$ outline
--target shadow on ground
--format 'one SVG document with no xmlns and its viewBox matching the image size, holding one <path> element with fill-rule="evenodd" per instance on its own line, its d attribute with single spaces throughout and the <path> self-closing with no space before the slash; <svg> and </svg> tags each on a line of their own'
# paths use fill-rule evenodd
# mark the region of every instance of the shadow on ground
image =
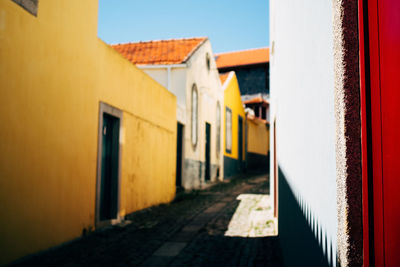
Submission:
<svg viewBox="0 0 400 267">
<path fill-rule="evenodd" d="M 171 204 L 154 207 L 126 216 L 130 223 L 96 231 L 72 242 L 36 255 L 25 258 L 13 264 L 16 266 L 138 266 L 142 265 L 151 266 L 283 266 L 278 237 L 235 237 L 225 236 L 229 224 L 240 202 L 237 198 L 240 194 L 268 194 L 267 176 L 255 178 L 237 179 L 228 183 L 220 184 L 204 191 L 193 192 L 180 197 Z M 167 249 L 170 244 L 170 249 L 162 250 L 163 246 Z"/>
</svg>

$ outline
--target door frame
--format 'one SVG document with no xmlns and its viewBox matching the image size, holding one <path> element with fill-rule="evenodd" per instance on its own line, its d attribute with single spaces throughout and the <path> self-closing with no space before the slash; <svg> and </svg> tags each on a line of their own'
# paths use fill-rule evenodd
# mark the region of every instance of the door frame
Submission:
<svg viewBox="0 0 400 267">
<path fill-rule="evenodd" d="M 98 140 L 97 163 L 96 188 L 96 196 L 95 221 L 95 227 L 98 228 L 112 224 L 120 223 L 121 219 L 119 214 L 120 206 L 121 168 L 121 160 L 122 150 L 121 137 L 123 118 L 123 112 L 116 108 L 103 102 L 99 102 L 99 113 L 98 122 L 99 120 L 98 129 Z M 120 123 L 119 136 L 118 166 L 118 171 L 117 208 L 117 218 L 109 220 L 100 220 L 100 190 L 101 186 L 102 148 L 102 144 L 103 140 L 102 136 L 103 124 L 103 115 L 105 113 L 110 115 L 119 119 Z"/>
<path fill-rule="evenodd" d="M 363 225 L 363 242 L 364 266 L 383 266 L 385 255 L 384 249 L 383 208 L 382 146 L 382 129 L 380 85 L 380 62 L 378 2 L 377 0 L 362 0 L 358 2 L 359 24 L 360 69 L 361 127 L 362 165 Z"/>
<path fill-rule="evenodd" d="M 181 123 L 178 120 L 177 125 L 177 156 L 176 160 L 177 160 L 176 164 L 176 168 L 175 183 L 176 188 L 183 188 L 184 168 L 183 169 L 184 163 L 184 151 L 185 129 L 185 125 Z M 179 139 L 178 141 L 179 133 L 179 127 L 181 127 L 181 136 L 180 140 L 181 144 L 181 149 L 180 153 L 181 153 L 180 165 L 180 169 L 178 170 L 178 145 Z M 178 171 L 180 172 L 180 184 L 178 184 Z"/>
</svg>

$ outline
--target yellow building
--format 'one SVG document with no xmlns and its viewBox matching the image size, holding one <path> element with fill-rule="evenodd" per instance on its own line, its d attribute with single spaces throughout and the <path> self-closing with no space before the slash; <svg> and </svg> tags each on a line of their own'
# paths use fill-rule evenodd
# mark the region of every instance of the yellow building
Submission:
<svg viewBox="0 0 400 267">
<path fill-rule="evenodd" d="M 246 117 L 242 102 L 238 82 L 235 73 L 232 71 L 221 75 L 220 76 L 221 82 L 223 86 L 224 94 L 224 107 L 223 118 L 224 132 L 223 136 L 224 162 L 224 177 L 232 177 L 244 171 L 245 163 L 245 121 Z"/>
<path fill-rule="evenodd" d="M 247 169 L 255 171 L 269 171 L 269 153 L 270 149 L 269 144 L 269 123 L 261 119 L 247 113 L 246 127 L 247 125 L 247 156 L 246 165 Z"/>
<path fill-rule="evenodd" d="M 3 0 L 0 4 L 0 164 L 0 265 L 78 237 L 84 232 L 103 225 L 117 222 L 126 214 L 152 205 L 171 201 L 175 193 L 176 128 L 176 100 L 174 96 L 97 37 L 97 0 L 45 0 L 35 1 L 23 1 Z"/>
</svg>

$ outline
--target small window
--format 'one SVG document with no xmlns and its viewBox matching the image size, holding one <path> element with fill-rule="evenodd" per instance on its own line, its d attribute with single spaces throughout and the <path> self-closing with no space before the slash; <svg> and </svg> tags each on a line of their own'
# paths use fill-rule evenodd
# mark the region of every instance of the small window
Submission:
<svg viewBox="0 0 400 267">
<path fill-rule="evenodd" d="M 198 96 L 197 87 L 195 84 L 192 86 L 191 103 L 192 103 L 191 108 L 191 135 L 192 145 L 195 147 L 197 145 L 198 133 Z"/>
<path fill-rule="evenodd" d="M 266 113 L 266 107 L 263 106 L 262 109 L 262 119 L 266 120 L 266 116 L 267 118 Z"/>
<path fill-rule="evenodd" d="M 227 153 L 231 153 L 232 147 L 232 112 L 230 108 L 226 107 L 226 111 L 225 124 L 226 130 L 225 143 L 226 151 Z"/>
<path fill-rule="evenodd" d="M 221 109 L 220 104 L 221 103 L 217 102 L 216 111 L 216 148 L 217 158 L 219 158 L 221 142 L 221 133 L 220 135 L 221 127 Z"/>
<path fill-rule="evenodd" d="M 254 106 L 253 108 L 255 113 L 255 117 L 259 117 L 258 118 L 261 116 L 260 112 L 260 108 L 258 106 Z"/>
<path fill-rule="evenodd" d="M 37 16 L 38 6 L 38 0 L 11 0 L 22 7 L 27 11 L 32 14 L 32 15 Z"/>
<path fill-rule="evenodd" d="M 208 70 L 210 70 L 210 57 L 208 53 L 206 55 L 206 65 Z"/>
</svg>

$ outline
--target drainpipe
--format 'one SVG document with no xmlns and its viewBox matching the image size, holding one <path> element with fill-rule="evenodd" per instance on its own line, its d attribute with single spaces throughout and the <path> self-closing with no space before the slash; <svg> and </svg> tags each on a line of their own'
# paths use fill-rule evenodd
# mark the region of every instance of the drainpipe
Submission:
<svg viewBox="0 0 400 267">
<path fill-rule="evenodd" d="M 171 88 L 171 66 L 168 66 L 167 69 L 167 88 L 169 92 Z"/>
</svg>

